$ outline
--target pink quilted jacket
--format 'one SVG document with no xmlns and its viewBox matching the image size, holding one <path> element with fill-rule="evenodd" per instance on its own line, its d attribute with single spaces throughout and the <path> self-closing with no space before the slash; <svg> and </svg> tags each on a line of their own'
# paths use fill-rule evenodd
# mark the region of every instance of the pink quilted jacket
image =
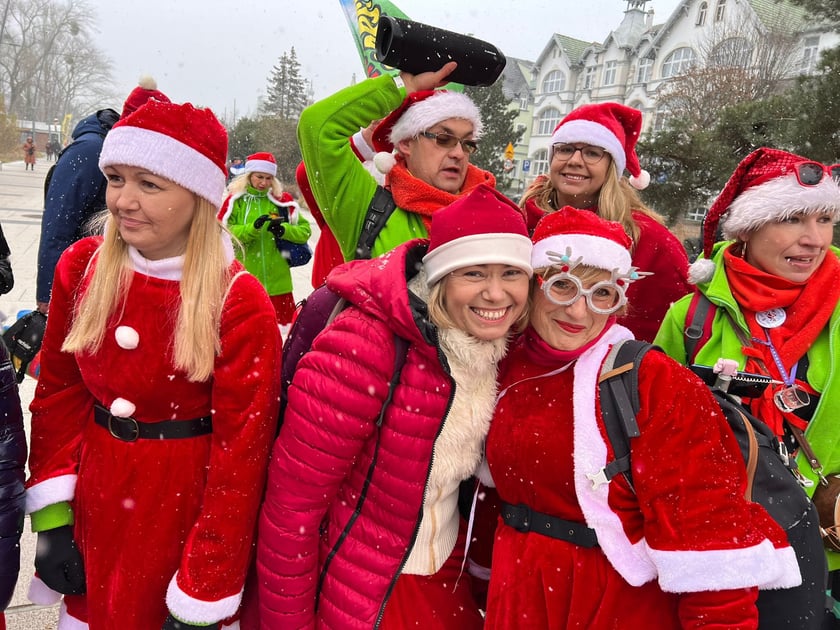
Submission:
<svg viewBox="0 0 840 630">
<path fill-rule="evenodd" d="M 261 623 L 263 628 L 373 628 L 377 623 L 390 590 L 411 547 L 418 526 L 434 443 L 449 408 L 453 387 L 437 344 L 436 329 L 425 320 L 425 304 L 415 296 L 409 301 L 405 269 L 415 269 L 426 249 L 423 242 L 413 241 L 373 261 L 356 261 L 339 267 L 329 276 L 328 285 L 352 303 L 315 341 L 311 350 L 302 358 L 290 390 L 288 410 L 272 455 L 267 493 L 260 523 L 257 558 Z M 395 362 L 394 334 L 409 340 L 409 349 L 400 380 L 380 431 L 375 423 L 387 393 Z"/>
</svg>

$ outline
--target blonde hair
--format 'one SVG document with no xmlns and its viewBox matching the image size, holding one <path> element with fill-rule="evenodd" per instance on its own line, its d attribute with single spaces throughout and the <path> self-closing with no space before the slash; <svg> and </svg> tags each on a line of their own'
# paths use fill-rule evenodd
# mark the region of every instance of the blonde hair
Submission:
<svg viewBox="0 0 840 630">
<path fill-rule="evenodd" d="M 231 280 L 230 266 L 221 238 L 221 227 L 216 218 L 217 209 L 209 201 L 195 195 L 196 208 L 187 239 L 180 289 L 180 303 L 174 316 L 174 346 L 172 359 L 175 367 L 185 372 L 190 381 L 202 383 L 212 376 L 216 356 L 221 350 L 219 331 L 223 301 Z M 62 351 L 95 353 L 100 350 L 108 322 L 123 311 L 134 272 L 129 261 L 128 245 L 120 237 L 114 218 L 110 215 L 105 223 L 104 239 L 94 256 L 96 260 L 87 289 L 76 306 L 72 326 L 62 346 Z"/>
<path fill-rule="evenodd" d="M 244 193 L 250 184 L 250 176 L 254 173 L 242 173 L 234 178 L 227 186 L 227 191 L 230 195 L 234 195 Z M 271 195 L 278 199 L 284 191 L 283 185 L 279 179 L 276 176 L 272 178 L 271 189 Z"/>
<path fill-rule="evenodd" d="M 631 212 L 636 211 L 646 215 L 664 225 L 663 217 L 646 205 L 641 199 L 637 191 L 630 184 L 626 177 L 617 178 L 614 160 L 610 160 L 605 180 L 599 192 L 597 211 L 601 218 L 621 223 L 628 236 L 633 240 L 634 246 L 641 232 Z M 520 206 L 524 208 L 526 202 L 530 199 L 541 209 L 548 213 L 558 210 L 560 206 L 556 192 L 548 175 L 539 175 L 524 193 L 520 201 Z"/>
<path fill-rule="evenodd" d="M 445 300 L 445 286 L 449 279 L 451 274 L 447 274 L 431 287 L 428 302 L 428 312 L 430 321 L 439 329 L 453 329 L 457 327 L 447 310 Z M 527 327 L 529 320 L 529 315 L 531 307 L 531 292 L 529 289 L 527 303 L 519 317 L 514 323 L 511 328 L 514 332 L 520 332 Z M 533 277 L 531 281 L 533 284 Z"/>
</svg>

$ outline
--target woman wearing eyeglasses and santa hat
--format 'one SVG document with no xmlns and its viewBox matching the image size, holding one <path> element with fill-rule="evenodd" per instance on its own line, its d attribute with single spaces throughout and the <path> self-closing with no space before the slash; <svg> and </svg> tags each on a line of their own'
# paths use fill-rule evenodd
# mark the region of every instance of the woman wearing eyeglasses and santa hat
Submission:
<svg viewBox="0 0 840 630">
<path fill-rule="evenodd" d="M 607 102 L 577 107 L 561 121 L 553 132 L 549 149 L 549 172 L 538 176 L 524 194 L 520 202 L 528 216 L 529 227 L 532 231 L 540 217 L 566 206 L 592 211 L 602 218 L 620 223 L 633 242 L 631 253 L 634 266 L 652 273 L 654 278 L 628 288 L 629 306 L 619 321 L 632 331 L 637 338 L 651 342 L 670 304 L 691 291 L 687 278 L 688 258 L 682 245 L 663 223 L 662 217 L 645 205 L 637 192 L 647 187 L 651 177 L 640 166 L 635 147 L 642 129 L 642 116 L 640 111 L 618 103 Z M 623 176 L 626 169 L 630 177 Z"/>
<path fill-rule="evenodd" d="M 537 281 L 533 286 L 530 325 L 514 344 L 500 370 L 497 405 L 486 443 L 486 462 L 503 504 L 493 551 L 485 629 L 606 630 L 616 628 L 720 628 L 750 630 L 757 628 L 756 585 L 777 588 L 798 584 L 800 577 L 795 557 L 781 529 L 760 506 L 745 499 L 746 474 L 739 448 L 709 389 L 686 369 L 658 351 L 645 354 L 638 369 L 639 435 L 631 440 L 632 484 L 621 474 L 607 482 L 603 472 L 613 454 L 607 436 L 597 384 L 602 367 L 617 344 L 633 335 L 616 321 L 627 306 L 627 287 L 642 276 L 631 262 L 630 241 L 620 224 L 603 220 L 593 213 L 568 207 L 544 217 L 536 227 L 531 261 Z"/>
<path fill-rule="evenodd" d="M 741 162 L 709 210 L 704 225 L 704 256 L 691 266 L 689 276 L 697 291 L 675 303 L 670 309 L 655 340 L 672 357 L 684 364 L 714 365 L 719 358 L 735 360 L 740 370 L 769 376 L 778 383 L 765 389 L 760 397 L 745 400 L 753 414 L 765 421 L 790 450 L 799 449 L 799 469 L 809 480 L 809 495 L 821 486 L 820 474 L 805 453 L 810 443 L 824 474 L 840 472 L 840 450 L 836 423 L 840 406 L 840 376 L 838 372 L 840 352 L 840 250 L 832 246 L 833 228 L 840 217 L 840 189 L 835 179 L 840 175 L 840 165 L 827 166 L 781 150 L 760 147 Z M 823 614 L 822 587 L 801 593 L 817 616 Z M 840 553 L 828 552 L 829 570 L 840 569 Z M 725 241 L 716 243 L 719 228 Z M 802 621 L 797 627 L 813 627 Z"/>
</svg>

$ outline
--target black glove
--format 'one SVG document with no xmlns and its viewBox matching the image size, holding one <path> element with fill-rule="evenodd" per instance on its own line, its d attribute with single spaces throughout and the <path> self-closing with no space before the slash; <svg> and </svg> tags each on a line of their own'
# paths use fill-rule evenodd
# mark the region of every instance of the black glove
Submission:
<svg viewBox="0 0 840 630">
<path fill-rule="evenodd" d="M 262 228 L 263 225 L 271 219 L 270 215 L 264 214 L 266 215 L 262 215 L 255 220 L 253 224 L 253 227 L 258 230 Z"/>
<path fill-rule="evenodd" d="M 0 295 L 10 292 L 14 286 L 14 279 L 11 264 L 7 256 L 0 258 Z"/>
<path fill-rule="evenodd" d="M 209 625 L 201 625 L 203 626 L 194 625 L 178 620 L 169 614 L 163 624 L 162 630 L 188 630 L 192 629 L 213 630 L 218 630 L 220 624 L 216 623 Z"/>
<path fill-rule="evenodd" d="M 66 525 L 57 528 L 38 532 L 36 546 L 35 567 L 39 577 L 50 588 L 58 592 L 69 595 L 78 595 L 86 593 L 85 576 L 82 557 L 73 539 L 73 533 L 72 526 Z"/>
<path fill-rule="evenodd" d="M 281 218 L 275 218 L 270 220 L 267 230 L 274 235 L 275 239 L 281 238 L 285 232 L 285 228 L 283 224 L 285 221 Z"/>
</svg>

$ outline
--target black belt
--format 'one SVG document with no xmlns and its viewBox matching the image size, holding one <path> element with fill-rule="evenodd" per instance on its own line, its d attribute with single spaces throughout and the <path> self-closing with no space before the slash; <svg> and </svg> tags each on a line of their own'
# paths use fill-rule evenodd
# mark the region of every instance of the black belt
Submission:
<svg viewBox="0 0 840 630">
<path fill-rule="evenodd" d="M 212 433 L 212 424 L 211 415 L 187 420 L 169 420 L 157 422 L 141 422 L 131 417 L 123 417 L 113 416 L 109 410 L 98 404 L 94 404 L 94 422 L 107 429 L 113 437 L 128 442 L 133 442 L 139 439 L 178 439 L 195 437 Z"/>
<path fill-rule="evenodd" d="M 533 532 L 557 539 L 567 541 L 583 547 L 591 548 L 598 546 L 596 532 L 592 529 L 583 524 L 562 519 L 533 510 L 525 504 L 513 505 L 502 501 L 501 508 L 501 513 L 504 523 L 523 533 Z"/>
</svg>

